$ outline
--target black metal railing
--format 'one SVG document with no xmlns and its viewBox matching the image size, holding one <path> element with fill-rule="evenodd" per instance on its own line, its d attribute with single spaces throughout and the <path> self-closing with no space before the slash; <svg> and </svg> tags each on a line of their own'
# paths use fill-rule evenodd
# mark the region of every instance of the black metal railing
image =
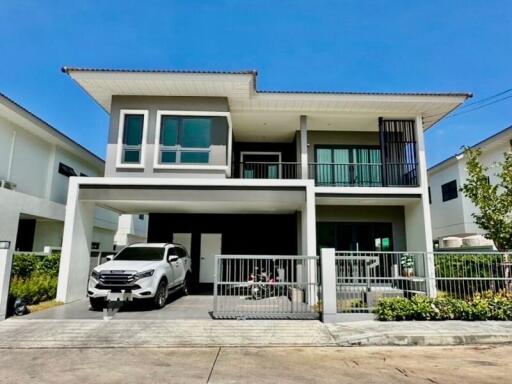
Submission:
<svg viewBox="0 0 512 384">
<path fill-rule="evenodd" d="M 239 178 L 250 179 L 296 179 L 301 178 L 300 163 L 294 162 L 242 162 L 240 165 L 240 172 L 238 176 Z"/>
<path fill-rule="evenodd" d="M 308 171 L 309 173 L 309 178 L 314 179 L 317 186 L 354 187 L 374 187 L 397 186 L 418 186 L 417 171 L 417 164 L 388 163 L 386 164 L 376 163 L 354 163 L 348 164 L 326 163 L 310 163 Z"/>
<path fill-rule="evenodd" d="M 398 186 L 418 186 L 417 164 L 413 163 L 348 163 L 344 164 L 334 163 L 309 163 L 308 170 L 308 178 L 314 179 L 317 186 L 352 187 L 375 187 Z M 235 177 L 247 179 L 299 179 L 302 177 L 301 172 L 301 164 L 297 162 L 241 162 L 239 168 L 239 172 L 235 173 Z"/>
</svg>

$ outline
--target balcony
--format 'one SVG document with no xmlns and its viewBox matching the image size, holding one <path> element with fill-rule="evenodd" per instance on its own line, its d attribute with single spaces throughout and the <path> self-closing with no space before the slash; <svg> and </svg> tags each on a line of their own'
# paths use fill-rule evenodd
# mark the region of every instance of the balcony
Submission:
<svg viewBox="0 0 512 384">
<path fill-rule="evenodd" d="M 361 187 L 418 186 L 417 163 L 309 163 L 308 168 L 308 177 L 315 180 L 315 185 L 325 187 Z M 244 162 L 240 164 L 240 173 L 236 177 L 247 179 L 299 179 L 302 177 L 301 172 L 301 164 L 297 162 Z"/>
</svg>

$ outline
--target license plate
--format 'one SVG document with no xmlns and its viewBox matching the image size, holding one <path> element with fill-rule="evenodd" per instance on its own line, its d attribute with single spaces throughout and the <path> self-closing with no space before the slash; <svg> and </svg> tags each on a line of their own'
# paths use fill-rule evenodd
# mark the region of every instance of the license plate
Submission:
<svg viewBox="0 0 512 384">
<path fill-rule="evenodd" d="M 107 300 L 112 301 L 130 301 L 132 300 L 132 296 L 131 292 L 109 292 L 108 297 L 107 295 Z"/>
</svg>

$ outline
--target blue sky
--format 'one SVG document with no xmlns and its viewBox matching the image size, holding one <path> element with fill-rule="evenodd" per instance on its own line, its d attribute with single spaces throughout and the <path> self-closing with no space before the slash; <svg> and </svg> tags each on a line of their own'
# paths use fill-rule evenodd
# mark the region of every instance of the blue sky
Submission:
<svg viewBox="0 0 512 384">
<path fill-rule="evenodd" d="M 258 90 L 429 91 L 472 91 L 477 100 L 512 87 L 512 1 L 471 0 L 387 1 L 312 1 L 287 0 L 251 1 L 234 0 L 196 1 L 143 1 L 119 0 L 49 1 L 0 0 L 0 92 L 4 93 L 88 148 L 103 157 L 105 153 L 108 116 L 59 69 L 63 66 L 156 69 L 258 70 Z M 512 124 L 512 98 L 486 108 L 443 121 L 427 133 L 428 163 L 433 164 L 457 152 L 463 144 L 472 144 Z"/>
</svg>

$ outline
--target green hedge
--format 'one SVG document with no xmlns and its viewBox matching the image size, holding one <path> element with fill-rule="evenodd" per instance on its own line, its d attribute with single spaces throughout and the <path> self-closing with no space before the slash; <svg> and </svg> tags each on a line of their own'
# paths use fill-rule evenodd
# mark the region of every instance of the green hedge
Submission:
<svg viewBox="0 0 512 384">
<path fill-rule="evenodd" d="M 437 285 L 437 289 L 453 296 L 465 299 L 472 296 L 478 292 L 489 290 L 497 291 L 505 288 L 503 261 L 503 255 L 495 253 L 479 254 L 444 254 L 441 252 L 434 257 L 435 269 Z M 453 279 L 458 277 L 458 281 Z"/>
<path fill-rule="evenodd" d="M 489 292 L 474 295 L 471 299 L 457 299 L 448 297 L 430 298 L 425 296 L 415 295 L 411 299 L 403 298 L 384 298 L 379 301 L 375 310 L 378 320 L 385 321 L 420 320 L 512 320 L 512 293 L 503 291 L 498 293 Z"/>
<path fill-rule="evenodd" d="M 56 294 L 60 256 L 59 254 L 47 256 L 38 256 L 27 254 L 21 254 L 13 256 L 12 275 L 10 286 L 10 295 L 14 298 L 20 298 L 27 304 L 36 304 L 42 301 L 51 300 L 55 298 Z"/>
</svg>

